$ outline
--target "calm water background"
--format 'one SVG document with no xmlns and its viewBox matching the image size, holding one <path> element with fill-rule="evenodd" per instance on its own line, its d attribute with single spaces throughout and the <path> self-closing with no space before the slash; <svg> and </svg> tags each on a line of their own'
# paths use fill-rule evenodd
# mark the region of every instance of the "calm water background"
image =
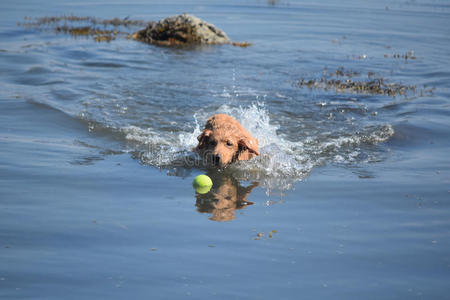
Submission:
<svg viewBox="0 0 450 300">
<path fill-rule="evenodd" d="M 132 2 L 2 1 L 0 9 L 0 296 L 5 299 L 182 299 L 450 299 L 450 92 L 450 3 L 446 1 L 323 1 L 319 3 L 281 0 L 275 4 L 256 1 L 136 1 Z M 255 45 L 246 49 L 229 46 L 209 47 L 191 50 L 160 48 L 121 38 L 108 43 L 96 43 L 90 38 L 57 34 L 50 28 L 30 28 L 16 24 L 28 17 L 69 15 L 156 20 L 187 11 L 223 29 L 235 41 L 249 41 Z M 190 155 L 201 126 L 209 115 L 224 111 L 238 118 L 260 140 L 262 157 L 218 173 L 177 163 Z M 300 79 L 319 79 L 341 67 L 354 74 L 352 81 L 368 81 L 369 73 L 393 83 L 418 86 L 416 91 L 398 97 L 298 87 Z M 190 184 L 195 175 L 208 171 L 218 185 L 231 178 L 233 188 L 258 184 L 247 196 L 255 204 L 217 216 L 216 211 L 204 207 Z M 397 58 L 393 55 L 413 55 L 415 59 Z"/>
</svg>

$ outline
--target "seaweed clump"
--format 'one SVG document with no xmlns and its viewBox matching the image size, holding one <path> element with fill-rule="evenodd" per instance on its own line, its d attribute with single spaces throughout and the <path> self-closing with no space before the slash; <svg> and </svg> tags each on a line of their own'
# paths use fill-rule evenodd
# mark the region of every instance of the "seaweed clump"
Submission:
<svg viewBox="0 0 450 300">
<path fill-rule="evenodd" d="M 34 19 L 30 17 L 25 17 L 26 21 L 30 20 L 34 20 L 34 22 L 27 22 L 20 24 L 29 27 L 40 27 L 38 26 L 57 24 L 61 22 L 67 22 L 71 23 L 76 22 L 87 22 L 93 25 L 116 26 L 116 27 L 121 26 L 129 27 L 134 26 L 144 26 L 148 23 L 141 20 L 132 20 L 127 17 L 122 19 L 118 18 L 108 19 L 103 20 L 98 18 L 87 16 L 83 17 L 71 15 L 69 16 L 51 16 L 41 17 Z"/>
<path fill-rule="evenodd" d="M 345 68 L 341 67 L 332 73 L 328 73 L 326 67 L 323 72 L 323 77 L 316 79 L 306 79 L 302 78 L 298 83 L 298 87 L 305 87 L 313 89 L 333 90 L 338 93 L 353 93 L 377 95 L 387 95 L 392 96 L 414 94 L 420 93 L 422 97 L 425 92 L 432 93 L 433 89 L 425 89 L 425 85 L 423 89 L 418 89 L 416 85 L 406 85 L 398 83 L 391 83 L 387 80 L 381 77 L 377 78 L 374 78 L 375 74 L 374 72 L 368 72 L 368 80 L 353 80 L 352 77 L 361 75 L 357 72 L 344 70 Z"/>
<path fill-rule="evenodd" d="M 236 47 L 246 48 L 253 45 L 252 43 L 246 42 L 233 42 L 232 45 Z"/>
<path fill-rule="evenodd" d="M 404 59 L 406 62 L 409 58 L 409 60 L 413 60 L 417 59 L 417 58 L 414 53 L 414 51 L 408 51 L 408 52 L 403 54 L 395 53 L 390 56 L 395 59 Z M 389 57 L 389 54 L 384 54 L 384 57 L 387 58 Z"/>
<path fill-rule="evenodd" d="M 53 31 L 59 34 L 59 33 L 68 34 L 74 37 L 81 37 L 79 36 L 91 37 L 98 42 L 109 42 L 119 36 L 129 37 L 130 33 L 130 29 L 139 26 L 144 26 L 148 23 L 140 20 L 131 20 L 128 18 L 119 19 L 121 18 L 106 19 L 104 20 L 89 16 L 83 17 L 70 15 L 72 16 L 50 16 L 35 18 L 25 17 L 25 23 L 18 23 L 19 26 L 23 26 L 29 28 L 35 28 L 41 30 Z"/>
<path fill-rule="evenodd" d="M 95 41 L 100 42 L 109 42 L 115 39 L 118 34 L 121 34 L 121 32 L 114 30 L 107 30 L 95 28 L 92 28 L 88 26 L 78 27 L 63 26 L 59 26 L 54 29 L 58 33 L 70 34 L 70 35 L 75 37 L 80 36 L 92 36 Z"/>
</svg>

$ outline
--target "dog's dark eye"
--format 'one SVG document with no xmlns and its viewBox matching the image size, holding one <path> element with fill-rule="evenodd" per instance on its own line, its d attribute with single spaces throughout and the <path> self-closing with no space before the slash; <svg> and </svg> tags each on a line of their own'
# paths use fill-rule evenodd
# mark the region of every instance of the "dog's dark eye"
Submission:
<svg viewBox="0 0 450 300">
<path fill-rule="evenodd" d="M 208 143 L 212 146 L 215 146 L 217 144 L 216 141 L 212 140 Z"/>
<path fill-rule="evenodd" d="M 227 141 L 226 144 L 229 148 L 230 147 L 233 145 L 230 141 Z"/>
</svg>

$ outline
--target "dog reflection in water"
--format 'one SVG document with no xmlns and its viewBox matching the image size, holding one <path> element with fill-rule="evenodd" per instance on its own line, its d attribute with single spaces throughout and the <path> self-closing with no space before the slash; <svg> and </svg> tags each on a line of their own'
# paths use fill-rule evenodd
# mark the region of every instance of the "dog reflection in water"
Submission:
<svg viewBox="0 0 450 300">
<path fill-rule="evenodd" d="M 252 205 L 253 203 L 248 201 L 247 199 L 251 192 L 258 184 L 257 182 L 253 182 L 250 186 L 245 187 L 241 185 L 239 181 L 230 175 L 226 175 L 215 172 L 211 172 L 207 175 L 213 179 L 213 186 L 210 191 L 204 194 L 196 193 L 196 202 L 197 210 L 202 213 L 212 213 L 210 220 L 219 221 L 229 221 L 235 219 L 235 210 L 243 209 L 248 205 Z"/>
</svg>

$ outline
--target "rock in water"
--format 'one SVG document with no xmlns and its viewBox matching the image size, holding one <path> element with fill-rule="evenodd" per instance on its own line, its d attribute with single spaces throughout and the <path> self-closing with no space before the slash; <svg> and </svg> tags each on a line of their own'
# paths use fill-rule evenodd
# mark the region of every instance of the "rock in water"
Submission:
<svg viewBox="0 0 450 300">
<path fill-rule="evenodd" d="M 158 22 L 152 22 L 144 29 L 137 32 L 132 35 L 134 39 L 148 43 L 166 46 L 179 45 L 213 44 L 227 44 L 231 42 L 226 33 L 212 25 L 194 16 L 187 14 L 183 14 L 175 16 L 169 17 Z"/>
</svg>

